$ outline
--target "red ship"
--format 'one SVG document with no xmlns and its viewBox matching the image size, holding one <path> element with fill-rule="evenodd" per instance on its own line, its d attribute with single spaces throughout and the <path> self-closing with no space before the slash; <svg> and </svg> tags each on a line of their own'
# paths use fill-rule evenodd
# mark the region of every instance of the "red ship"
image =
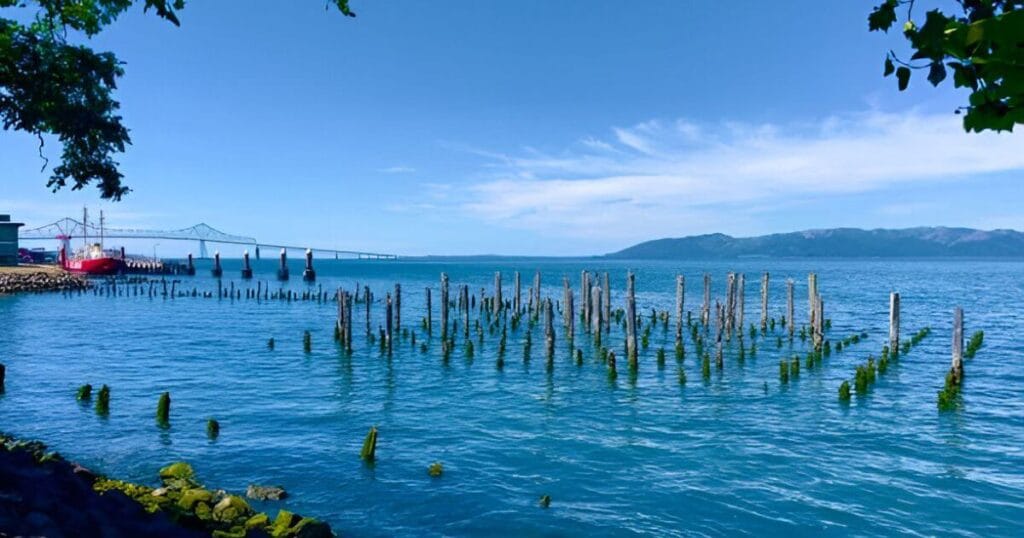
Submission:
<svg viewBox="0 0 1024 538">
<path fill-rule="evenodd" d="M 112 275 L 120 273 L 124 265 L 120 252 L 102 249 L 98 242 L 78 251 L 71 257 L 67 256 L 65 248 L 60 248 L 59 259 L 62 268 L 72 273 L 90 275 Z"/>
<path fill-rule="evenodd" d="M 72 273 L 88 275 L 114 275 L 124 271 L 125 264 L 125 256 L 123 248 L 119 251 L 107 250 L 103 249 L 103 232 L 104 220 L 102 210 L 100 214 L 100 242 L 89 244 L 86 237 L 88 226 L 88 215 L 87 210 L 83 208 L 83 239 L 87 240 L 85 246 L 69 257 L 68 253 L 70 246 L 69 237 L 65 236 L 57 237 L 63 242 L 59 252 L 58 261 L 63 269 Z"/>
</svg>

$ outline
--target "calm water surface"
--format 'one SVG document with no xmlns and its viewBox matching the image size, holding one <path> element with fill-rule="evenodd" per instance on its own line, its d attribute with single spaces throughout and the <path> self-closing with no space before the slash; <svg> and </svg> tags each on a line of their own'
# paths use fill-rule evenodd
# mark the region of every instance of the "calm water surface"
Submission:
<svg viewBox="0 0 1024 538">
<path fill-rule="evenodd" d="M 916 535 L 1021 536 L 1024 526 L 1024 263 L 975 261 L 762 260 L 671 263 L 562 260 L 498 262 L 317 262 L 324 289 L 368 284 L 375 293 L 373 329 L 382 321 L 384 292 L 402 282 L 403 326 L 416 330 L 417 346 L 398 340 L 390 360 L 362 336 L 359 322 L 352 356 L 341 353 L 332 338 L 334 305 L 206 299 L 43 295 L 0 297 L 0 361 L 7 365 L 7 392 L 0 397 L 0 430 L 44 441 L 69 458 L 117 477 L 153 484 L 158 468 L 177 459 L 192 462 L 203 483 L 241 493 L 250 483 L 283 485 L 292 495 L 287 501 L 257 506 L 273 513 L 280 507 L 328 520 L 340 534 L 360 536 L 501 535 Z M 554 368 L 546 369 L 541 326 L 534 327 L 531 360 L 522 357 L 526 325 L 510 335 L 504 371 L 495 369 L 498 336 L 487 335 L 471 360 L 460 343 L 445 365 L 438 340 L 422 331 L 424 287 L 433 287 L 437 307 L 440 271 L 448 271 L 454 289 L 462 282 L 491 293 L 494 271 L 503 271 L 506 298 L 511 294 L 512 271 L 523 271 L 523 297 L 536 269 L 542 270 L 544 295 L 560 300 L 563 276 L 577 288 L 581 269 L 611 272 L 614 307 L 621 307 L 627 268 L 636 271 L 638 311 L 674 309 L 674 274 L 687 276 L 686 309 L 699 313 L 702 272 L 712 272 L 714 296 L 723 297 L 727 271 L 746 273 L 746 321 L 758 322 L 760 273 L 771 271 L 771 316 L 780 317 L 785 307 L 785 278 L 795 279 L 797 324 L 807 321 L 806 273 L 817 271 L 833 341 L 863 330 L 870 336 L 784 386 L 778 380 L 778 359 L 806 351 L 800 339 L 777 348 L 775 335 L 759 339 L 757 355 L 740 362 L 734 343 L 727 347 L 724 369 L 704 381 L 690 341 L 682 365 L 689 382 L 680 387 L 673 351 L 674 329 L 654 328 L 635 379 L 627 375 L 620 351 L 620 376 L 612 383 L 587 336 L 576 337 L 586 363 L 576 367 L 559 323 Z M 903 338 L 928 325 L 934 332 L 876 382 L 869 394 L 840 405 L 836 389 L 870 353 L 877 356 L 886 338 L 889 290 L 903 294 Z M 983 328 L 986 345 L 965 367 L 966 381 L 960 410 L 938 413 L 935 399 L 949 365 L 952 310 L 958 304 L 965 308 L 966 334 Z M 104 419 L 74 400 L 75 388 L 82 383 L 112 386 L 111 413 Z M 357 456 L 369 426 L 379 427 L 378 463 L 367 467 Z M 172 393 L 172 426 L 164 431 L 153 422 L 157 396 L 164 390 Z M 203 264 L 196 278 L 184 278 L 181 287 L 217 289 Z M 205 420 L 218 418 L 222 434 L 216 442 L 205 438 Z M 257 264 L 257 277 L 274 283 L 274 263 Z M 425 470 L 432 461 L 444 462 L 444 477 L 432 480 Z M 227 261 L 225 274 L 239 286 L 237 262 Z M 622 335 L 616 329 L 604 344 L 621 351 Z M 312 332 L 313 352 L 303 353 L 302 332 Z M 289 287 L 304 290 L 297 263 Z M 669 350 L 665 368 L 656 365 L 658 347 Z M 544 493 L 553 498 L 549 510 L 537 507 Z"/>
</svg>

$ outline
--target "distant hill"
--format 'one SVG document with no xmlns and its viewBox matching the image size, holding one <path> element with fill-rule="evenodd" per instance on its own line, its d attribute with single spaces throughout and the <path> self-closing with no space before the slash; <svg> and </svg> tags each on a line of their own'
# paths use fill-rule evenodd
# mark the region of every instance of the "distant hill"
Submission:
<svg viewBox="0 0 1024 538">
<path fill-rule="evenodd" d="M 998 230 L 986 231 L 966 228 L 921 227 L 904 229 L 879 229 L 869 230 L 846 228 L 815 230 L 741 238 L 737 238 L 722 234 L 713 234 L 647 241 L 607 255 L 608 258 L 635 259 L 734 258 L 741 257 L 901 257 L 1024 257 L 1024 233 L 1012 230 Z"/>
</svg>

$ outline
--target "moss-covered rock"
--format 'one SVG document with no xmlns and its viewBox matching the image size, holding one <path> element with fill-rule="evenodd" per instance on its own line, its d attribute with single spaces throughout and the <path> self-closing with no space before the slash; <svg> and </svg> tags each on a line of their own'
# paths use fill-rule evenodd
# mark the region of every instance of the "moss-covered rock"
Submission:
<svg viewBox="0 0 1024 538">
<path fill-rule="evenodd" d="M 241 497 L 234 495 L 227 495 L 213 506 L 213 519 L 222 522 L 232 522 L 240 518 L 248 519 L 251 515 L 253 511 L 246 501 Z"/>
<path fill-rule="evenodd" d="M 213 502 L 213 494 L 205 489 L 197 488 L 191 488 L 182 492 L 178 502 L 178 506 L 185 510 L 191 511 L 195 507 L 196 503 L 201 501 L 207 503 Z"/>
<path fill-rule="evenodd" d="M 188 463 L 182 462 L 177 462 L 160 469 L 159 473 L 160 479 L 192 479 L 194 476 L 194 470 Z"/>
</svg>

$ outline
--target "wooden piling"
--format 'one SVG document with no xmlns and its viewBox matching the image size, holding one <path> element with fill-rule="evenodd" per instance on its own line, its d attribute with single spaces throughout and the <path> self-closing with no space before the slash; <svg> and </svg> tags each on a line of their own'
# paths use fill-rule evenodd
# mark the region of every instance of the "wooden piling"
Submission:
<svg viewBox="0 0 1024 538">
<path fill-rule="evenodd" d="M 394 287 L 394 328 L 395 332 L 400 333 L 401 331 L 401 283 L 396 283 Z"/>
<path fill-rule="evenodd" d="M 425 288 L 426 320 L 426 325 L 427 335 L 432 334 L 432 316 L 431 293 L 431 289 L 429 286 Z"/>
<path fill-rule="evenodd" d="M 366 335 L 372 335 L 371 326 L 371 316 L 372 296 L 370 290 L 368 286 L 364 286 L 365 319 L 365 323 Z"/>
<path fill-rule="evenodd" d="M 895 354 L 899 353 L 900 310 L 900 294 L 896 292 L 891 292 L 890 297 L 890 313 L 889 320 L 890 324 L 889 331 L 889 345 L 890 353 Z"/>
<path fill-rule="evenodd" d="M 215 278 L 219 278 L 222 276 L 223 272 L 220 261 L 220 254 L 217 250 L 214 255 L 214 263 L 212 271 L 212 276 Z"/>
<path fill-rule="evenodd" d="M 547 298 L 545 306 L 544 318 L 545 322 L 545 338 L 546 352 L 549 362 L 553 358 L 555 343 L 555 335 L 553 325 L 553 310 L 550 298 Z"/>
<path fill-rule="evenodd" d="M 675 345 L 677 349 L 683 347 L 683 323 L 685 284 L 685 278 L 682 274 L 676 276 L 676 322 Z"/>
<path fill-rule="evenodd" d="M 626 307 L 627 337 L 626 348 L 629 361 L 635 361 L 638 354 L 636 332 L 636 315 L 635 292 L 635 276 L 631 271 L 627 273 L 627 286 Z"/>
<path fill-rule="evenodd" d="M 963 349 L 964 345 L 963 330 L 963 309 L 959 306 L 954 309 L 952 339 L 952 358 L 950 374 L 952 383 L 956 386 L 960 386 L 962 381 L 963 371 Z"/>
<path fill-rule="evenodd" d="M 815 302 L 818 295 L 817 276 L 814 272 L 808 274 L 808 292 L 809 320 L 809 325 L 814 325 L 814 315 L 816 306 Z"/>
<path fill-rule="evenodd" d="M 789 335 L 791 339 L 794 335 L 796 325 L 794 319 L 794 281 L 791 279 L 787 279 L 787 313 L 786 313 Z"/>
<path fill-rule="evenodd" d="M 708 326 L 710 319 L 711 283 L 711 275 L 705 272 L 703 276 L 704 291 L 703 296 L 703 301 L 701 313 L 701 323 L 706 327 Z"/>
<path fill-rule="evenodd" d="M 385 342 L 388 352 L 391 352 L 392 348 L 393 322 L 393 305 L 392 298 L 390 293 L 386 293 L 385 302 Z"/>
<path fill-rule="evenodd" d="M 601 311 L 602 291 L 600 286 L 594 286 L 591 290 L 591 297 L 590 301 L 592 310 L 590 315 L 591 323 L 591 328 L 595 341 L 596 342 L 600 343 L 602 326 L 601 317 Z"/>
<path fill-rule="evenodd" d="M 736 328 L 740 339 L 742 342 L 744 330 L 745 304 L 745 275 L 741 272 L 737 278 L 737 296 L 736 319 Z"/>
<path fill-rule="evenodd" d="M 611 309 L 610 304 L 611 300 L 610 295 L 610 281 L 608 272 L 604 272 L 603 277 L 603 284 L 602 289 L 603 293 L 602 300 L 602 320 L 604 327 L 604 332 L 606 333 L 610 332 L 610 325 Z"/>
<path fill-rule="evenodd" d="M 496 316 L 500 314 L 504 309 L 502 294 L 502 283 L 501 272 L 497 271 L 495 274 L 494 288 L 493 309 L 493 314 Z"/>
<path fill-rule="evenodd" d="M 761 325 L 761 329 L 763 332 L 767 331 L 768 325 L 768 301 L 769 279 L 769 273 L 764 271 L 761 281 L 761 317 L 760 321 Z"/>
<path fill-rule="evenodd" d="M 514 314 L 518 317 L 521 312 L 521 279 L 519 271 L 515 271 L 514 276 L 514 286 L 513 309 Z"/>
<path fill-rule="evenodd" d="M 470 312 L 469 285 L 462 285 L 463 309 L 463 315 L 464 337 L 468 339 L 470 334 Z"/>
<path fill-rule="evenodd" d="M 726 291 L 725 304 L 721 306 L 723 310 L 725 338 L 730 340 L 733 330 L 733 325 L 735 322 L 736 286 L 736 274 L 732 272 L 728 272 L 726 280 Z"/>
<path fill-rule="evenodd" d="M 581 313 L 583 324 L 583 332 L 590 332 L 590 318 L 591 314 L 590 307 L 591 293 L 590 276 L 588 271 L 581 271 L 581 291 L 580 295 L 581 307 L 580 311 Z"/>
<path fill-rule="evenodd" d="M 533 291 L 535 295 L 534 305 L 535 305 L 534 319 L 539 319 L 539 310 L 541 307 L 541 274 L 538 269 L 535 273 Z"/>
<path fill-rule="evenodd" d="M 440 309 L 441 335 L 443 341 L 447 341 L 448 337 L 448 331 L 449 287 L 449 279 L 447 273 L 441 273 L 441 286 L 440 293 L 441 305 Z"/>
<path fill-rule="evenodd" d="M 566 313 L 567 327 L 566 325 L 567 338 L 569 342 L 574 341 L 575 327 L 574 298 L 572 289 L 568 287 L 568 279 L 566 279 L 567 292 L 566 299 Z"/>
</svg>

